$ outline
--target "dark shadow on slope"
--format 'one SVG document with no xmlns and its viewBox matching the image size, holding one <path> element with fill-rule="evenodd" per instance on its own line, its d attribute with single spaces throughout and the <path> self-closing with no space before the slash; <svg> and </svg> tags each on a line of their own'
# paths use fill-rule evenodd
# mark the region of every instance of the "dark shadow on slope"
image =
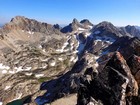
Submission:
<svg viewBox="0 0 140 105">
<path fill-rule="evenodd" d="M 31 102 L 31 99 L 32 95 L 29 95 L 22 98 L 23 99 L 18 99 L 11 102 L 6 105 L 22 105 L 27 104 Z"/>
<path fill-rule="evenodd" d="M 79 81 L 80 76 L 86 65 L 86 60 L 84 59 L 80 59 L 82 60 L 77 61 L 74 65 L 72 69 L 60 77 L 56 79 L 51 80 L 47 82 L 43 82 L 40 87 L 40 90 L 46 90 L 46 93 L 43 95 L 36 98 L 35 101 L 38 105 L 44 105 L 46 103 L 50 103 L 57 99 L 65 96 L 69 94 L 77 92 Z"/>
</svg>

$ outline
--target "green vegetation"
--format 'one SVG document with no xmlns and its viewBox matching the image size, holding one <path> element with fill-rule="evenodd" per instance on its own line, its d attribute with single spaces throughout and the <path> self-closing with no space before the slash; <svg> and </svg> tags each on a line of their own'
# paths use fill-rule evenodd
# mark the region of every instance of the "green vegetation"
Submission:
<svg viewBox="0 0 140 105">
<path fill-rule="evenodd" d="M 38 79 L 38 82 L 43 83 L 41 82 L 45 82 L 52 79 L 52 77 L 42 77 Z"/>
<path fill-rule="evenodd" d="M 64 64 L 67 68 L 69 65 L 69 59 L 67 59 L 63 61 Z"/>
</svg>

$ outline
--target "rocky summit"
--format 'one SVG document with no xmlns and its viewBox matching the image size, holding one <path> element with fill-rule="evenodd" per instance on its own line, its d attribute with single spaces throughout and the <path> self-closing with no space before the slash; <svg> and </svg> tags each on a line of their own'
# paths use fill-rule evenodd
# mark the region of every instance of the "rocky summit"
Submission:
<svg viewBox="0 0 140 105">
<path fill-rule="evenodd" d="M 30 19 L 23 16 L 17 16 L 12 18 L 10 22 L 4 25 L 0 29 L 0 105 L 140 105 L 140 31 L 138 27 L 129 25 L 122 27 L 116 27 L 111 23 L 106 21 L 96 24 L 91 23 L 88 19 L 84 19 L 80 21 L 75 19 L 68 25 L 64 27 L 60 27 L 60 25 L 56 24 L 53 25 L 48 23 L 40 22 L 34 19 Z"/>
</svg>

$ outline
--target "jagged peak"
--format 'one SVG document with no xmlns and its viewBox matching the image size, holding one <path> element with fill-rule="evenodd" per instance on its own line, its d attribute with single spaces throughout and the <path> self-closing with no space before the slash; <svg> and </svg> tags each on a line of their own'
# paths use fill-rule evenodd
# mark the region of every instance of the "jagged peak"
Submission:
<svg viewBox="0 0 140 105">
<path fill-rule="evenodd" d="M 131 29 L 139 31 L 140 30 L 136 28 L 136 27 L 132 25 L 128 25 L 124 27 L 126 28 L 124 29 L 128 29 L 130 32 Z"/>
<path fill-rule="evenodd" d="M 81 23 L 90 22 L 88 19 L 84 19 L 79 22 Z"/>
<path fill-rule="evenodd" d="M 72 22 L 74 24 L 79 24 L 79 22 L 75 17 Z"/>
<path fill-rule="evenodd" d="M 23 16 L 14 16 L 16 17 L 12 18 L 10 22 L 15 22 L 21 20 L 19 21 L 23 20 L 28 19 Z"/>
<path fill-rule="evenodd" d="M 61 28 L 59 24 L 54 24 L 53 27 L 60 30 Z"/>
<path fill-rule="evenodd" d="M 79 22 L 82 24 L 87 24 L 93 26 L 93 25 L 88 19 L 84 19 Z"/>
<path fill-rule="evenodd" d="M 16 17 L 12 18 L 10 22 L 4 25 L 3 29 L 8 32 L 10 32 L 12 30 L 20 30 L 31 31 L 31 30 L 35 32 L 47 33 L 52 32 L 52 33 L 56 33 L 60 34 L 59 33 L 60 28 L 59 25 L 54 25 L 46 23 L 40 22 L 34 19 L 27 18 L 23 16 L 14 16 Z"/>
<path fill-rule="evenodd" d="M 105 21 L 100 22 L 97 26 L 114 26 L 115 27 L 111 22 Z"/>
<path fill-rule="evenodd" d="M 135 26 L 131 25 L 127 25 L 126 27 L 125 25 L 125 28 L 129 28 L 130 30 L 130 28 L 137 29 Z"/>
<path fill-rule="evenodd" d="M 43 23 L 39 21 L 34 19 L 28 18 L 24 16 L 15 16 L 15 17 L 11 19 L 10 23 L 17 23 L 18 24 L 26 21 L 27 23 L 31 21 L 41 23 Z M 42 24 L 47 24 L 45 23 L 44 23 Z"/>
</svg>

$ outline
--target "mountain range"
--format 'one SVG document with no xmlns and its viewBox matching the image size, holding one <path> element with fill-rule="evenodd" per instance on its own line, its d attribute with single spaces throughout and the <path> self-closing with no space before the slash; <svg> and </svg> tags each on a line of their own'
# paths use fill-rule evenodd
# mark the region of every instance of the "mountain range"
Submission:
<svg viewBox="0 0 140 105">
<path fill-rule="evenodd" d="M 4 25 L 0 29 L 0 79 L 1 77 L 0 86 L 0 105 L 49 105 L 47 104 L 56 105 L 139 105 L 140 101 L 140 41 L 140 28 L 137 26 L 133 26 L 129 25 L 124 27 L 115 27 L 112 23 L 105 21 L 95 25 L 96 24 L 91 23 L 88 19 L 84 19 L 79 22 L 77 19 L 73 19 L 73 20 L 68 26 L 62 27 L 57 24 L 54 25 L 27 18 L 23 16 L 17 16 L 12 18 L 10 22 Z"/>
</svg>

